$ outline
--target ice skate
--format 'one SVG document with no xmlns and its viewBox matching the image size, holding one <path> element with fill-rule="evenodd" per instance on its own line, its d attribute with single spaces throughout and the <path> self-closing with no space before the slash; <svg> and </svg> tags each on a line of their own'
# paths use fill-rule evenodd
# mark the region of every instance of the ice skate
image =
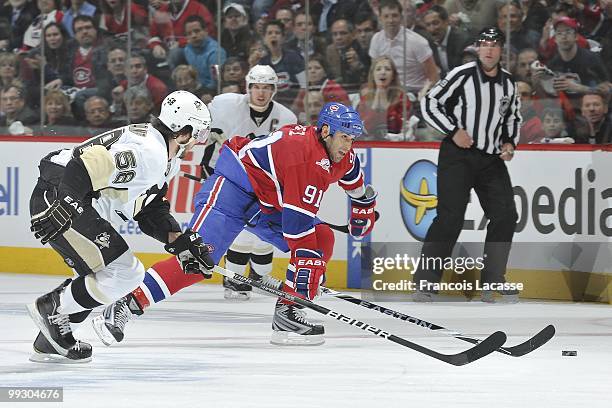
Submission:
<svg viewBox="0 0 612 408">
<path fill-rule="evenodd" d="M 260 275 L 251 269 L 249 273 L 248 277 L 266 286 L 277 290 L 281 290 L 282 286 L 282 282 L 279 280 L 269 275 Z M 255 292 L 265 294 L 267 293 L 257 288 L 252 288 Z"/>
<path fill-rule="evenodd" d="M 69 349 L 66 356 L 59 354 L 49 342 L 43 334 L 40 331 L 33 344 L 33 352 L 29 359 L 31 362 L 66 364 L 79 364 L 91 362 L 92 351 L 92 347 L 89 343 L 78 341 Z"/>
<path fill-rule="evenodd" d="M 272 325 L 273 332 L 271 340 L 271 343 L 277 345 L 319 345 L 324 343 L 324 325 L 314 324 L 306 320 L 306 315 L 304 311 L 300 309 L 298 305 L 293 304 L 289 305 L 282 303 L 279 298 L 276 304 Z"/>
<path fill-rule="evenodd" d="M 425 291 L 418 290 L 413 293 L 412 298 L 413 302 L 420 303 L 429 303 L 433 302 L 434 298 L 434 293 Z"/>
<path fill-rule="evenodd" d="M 100 339 L 105 345 L 109 346 L 117 342 L 121 342 L 124 337 L 124 332 L 127 322 L 135 316 L 144 313 L 131 294 L 130 294 L 107 306 L 100 315 L 91 320 L 94 330 Z"/>
<path fill-rule="evenodd" d="M 509 290 L 500 290 L 496 291 L 490 290 L 483 290 L 481 293 L 481 301 L 487 303 L 494 303 L 511 304 L 519 302 L 519 291 L 515 289 L 511 289 Z M 498 297 L 494 297 L 497 292 Z"/>
<path fill-rule="evenodd" d="M 57 353 L 67 358 L 71 350 L 77 343 L 73 336 L 68 314 L 59 314 L 57 310 L 60 305 L 60 296 L 66 286 L 70 285 L 70 279 L 51 292 L 38 298 L 34 303 L 27 306 L 28 311 L 31 317 L 49 343 Z"/>
<path fill-rule="evenodd" d="M 232 281 L 225 276 L 223 279 L 223 285 L 225 289 L 224 294 L 224 298 L 228 300 L 249 300 L 251 296 L 252 288 L 250 285 L 242 283 L 236 283 Z"/>
</svg>

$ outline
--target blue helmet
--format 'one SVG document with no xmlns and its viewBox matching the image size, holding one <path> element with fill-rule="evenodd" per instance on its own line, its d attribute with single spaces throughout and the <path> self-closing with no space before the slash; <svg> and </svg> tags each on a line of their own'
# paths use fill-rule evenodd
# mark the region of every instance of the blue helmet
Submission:
<svg viewBox="0 0 612 408">
<path fill-rule="evenodd" d="M 332 102 L 326 104 L 319 113 L 317 127 L 320 131 L 323 125 L 328 125 L 330 130 L 330 134 L 334 135 L 336 131 L 341 131 L 353 136 L 357 137 L 361 135 L 363 130 L 363 123 L 358 113 L 352 108 L 336 102 Z"/>
</svg>

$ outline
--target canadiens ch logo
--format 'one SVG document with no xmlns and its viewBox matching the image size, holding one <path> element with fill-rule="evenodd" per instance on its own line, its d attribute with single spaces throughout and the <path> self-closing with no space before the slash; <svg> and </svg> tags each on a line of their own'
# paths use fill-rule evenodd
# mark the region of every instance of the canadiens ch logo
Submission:
<svg viewBox="0 0 612 408">
<path fill-rule="evenodd" d="M 338 110 L 339 108 L 339 106 L 337 105 L 332 105 L 328 108 L 333 112 L 334 112 Z"/>
<path fill-rule="evenodd" d="M 323 168 L 323 169 L 329 173 L 331 164 L 329 159 L 327 158 L 322 158 L 321 160 L 316 162 L 316 164 Z"/>
<path fill-rule="evenodd" d="M 100 248 L 100 249 L 105 248 L 109 248 L 110 246 L 110 237 L 109 233 L 105 232 L 103 232 L 96 237 L 94 241 Z"/>
</svg>

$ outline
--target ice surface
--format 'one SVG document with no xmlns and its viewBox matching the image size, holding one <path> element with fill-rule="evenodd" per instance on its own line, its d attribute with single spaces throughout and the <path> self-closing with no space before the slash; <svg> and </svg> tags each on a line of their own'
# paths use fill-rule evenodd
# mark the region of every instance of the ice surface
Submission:
<svg viewBox="0 0 612 408">
<path fill-rule="evenodd" d="M 64 403 L 0 404 L 0 408 L 12 406 L 71 407 L 213 407 L 352 407 L 495 407 L 612 407 L 612 307 L 607 305 L 552 302 L 524 302 L 514 305 L 492 305 L 479 302 L 424 304 L 405 302 L 385 302 L 385 306 L 452 328 L 474 337 L 484 337 L 497 329 L 508 333 L 507 345 L 516 345 L 551 322 L 557 327 L 557 335 L 542 348 L 524 357 L 514 358 L 495 353 L 467 366 L 454 367 L 310 311 L 310 317 L 326 324 L 326 344 L 316 347 L 280 347 L 269 344 L 274 299 L 255 294 L 249 302 L 225 301 L 220 286 L 196 285 L 153 307 L 139 319 L 129 322 L 124 342 L 108 348 L 98 341 L 88 320 L 74 335 L 94 345 L 93 362 L 80 366 L 32 363 L 28 361 L 32 342 L 37 332 L 25 309 L 25 304 L 58 285 L 62 278 L 31 275 L 0 274 L 0 386 L 64 386 Z M 468 344 L 333 298 L 318 300 L 324 305 L 441 352 L 452 353 L 468 348 Z M 561 350 L 578 350 L 577 357 L 561 357 Z"/>
</svg>

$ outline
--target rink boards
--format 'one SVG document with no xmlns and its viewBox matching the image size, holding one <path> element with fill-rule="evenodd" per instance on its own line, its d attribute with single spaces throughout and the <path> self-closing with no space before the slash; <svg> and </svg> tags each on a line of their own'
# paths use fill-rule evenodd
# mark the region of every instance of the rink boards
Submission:
<svg viewBox="0 0 612 408">
<path fill-rule="evenodd" d="M 519 222 L 509 266 L 508 279 L 525 282 L 524 297 L 611 302 L 612 297 L 612 176 L 611 151 L 582 147 L 547 147 L 543 151 L 529 146 L 518 151 L 509 166 L 519 215 Z M 367 241 L 394 243 L 418 243 L 435 215 L 437 145 L 433 143 L 388 145 L 372 143 L 360 144 L 356 150 L 367 178 L 379 192 L 377 207 L 382 216 Z M 29 197 L 38 176 L 38 160 L 50 151 L 72 146 L 76 139 L 25 138 L 4 138 L 0 139 L 0 271 L 29 273 L 70 274 L 69 270 L 51 249 L 42 247 L 29 231 Z M 361 280 L 359 262 L 361 243 L 341 233 L 337 233 L 333 259 L 328 269 L 328 285 L 341 288 L 359 288 Z M 193 197 L 200 183 L 178 176 L 170 185 L 169 198 L 179 223 L 189 223 L 193 210 Z M 141 234 L 133 221 L 119 230 L 147 266 L 166 257 L 161 244 Z M 319 215 L 321 219 L 336 224 L 346 224 L 349 208 L 345 194 L 335 185 L 326 193 Z M 480 242 L 484 239 L 486 222 L 477 199 L 473 194 L 466 213 L 466 221 L 459 240 L 465 242 Z M 182 164 L 182 172 L 196 175 L 202 151 L 198 149 Z M 281 277 L 284 273 L 288 256 L 279 252 L 275 258 L 274 274 Z M 427 209 L 417 216 L 418 205 L 428 205 Z M 408 197 L 417 198 L 416 206 Z"/>
</svg>

